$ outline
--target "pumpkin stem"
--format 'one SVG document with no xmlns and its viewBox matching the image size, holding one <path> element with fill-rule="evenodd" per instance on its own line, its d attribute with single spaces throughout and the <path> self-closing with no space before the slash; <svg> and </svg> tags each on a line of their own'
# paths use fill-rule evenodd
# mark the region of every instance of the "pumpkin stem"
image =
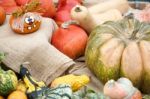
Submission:
<svg viewBox="0 0 150 99">
<path fill-rule="evenodd" d="M 136 34 L 138 33 L 139 29 L 135 29 L 137 30 L 134 30 L 132 34 L 130 39 L 135 40 L 136 38 Z"/>
<path fill-rule="evenodd" d="M 41 4 L 39 0 L 33 0 L 27 4 L 23 6 L 22 6 L 14 12 L 11 14 L 15 17 L 18 17 L 23 15 L 24 14 L 28 12 L 34 12 L 35 11 L 44 12 L 45 10 L 41 8 L 40 7 Z"/>
<path fill-rule="evenodd" d="M 74 20 L 69 20 L 71 21 L 64 22 L 61 26 L 62 28 L 66 29 L 70 26 L 68 25 L 79 25 L 79 22 L 78 22 Z"/>
<path fill-rule="evenodd" d="M 115 81 L 114 80 L 110 80 L 108 83 L 109 86 L 112 87 L 115 85 Z"/>
<path fill-rule="evenodd" d="M 78 5 L 75 9 L 76 12 L 81 12 L 82 11 L 80 7 Z"/>
</svg>

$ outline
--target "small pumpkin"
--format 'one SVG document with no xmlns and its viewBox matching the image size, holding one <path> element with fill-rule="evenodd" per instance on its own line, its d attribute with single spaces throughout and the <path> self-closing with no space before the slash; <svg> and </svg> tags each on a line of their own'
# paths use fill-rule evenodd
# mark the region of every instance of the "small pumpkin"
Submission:
<svg viewBox="0 0 150 99">
<path fill-rule="evenodd" d="M 28 99 L 25 93 L 21 91 L 20 91 L 16 90 L 18 91 L 13 91 L 8 97 L 7 99 Z"/>
<path fill-rule="evenodd" d="M 105 84 L 104 89 L 104 94 L 108 96 L 112 99 L 142 99 L 142 95 L 140 91 L 135 88 L 132 84 L 131 81 L 126 78 L 122 78 L 118 79 L 118 81 L 110 80 Z"/>
<path fill-rule="evenodd" d="M 0 6 L 0 24 L 1 26 L 4 22 L 6 18 L 6 14 L 4 9 Z"/>
<path fill-rule="evenodd" d="M 148 93 L 150 92 L 150 66 L 150 50 L 149 52 L 150 46 L 150 41 L 149 43 L 150 35 L 150 25 L 146 23 L 139 22 L 138 20 L 131 18 L 127 17 L 117 22 L 107 22 L 95 28 L 90 36 L 87 46 L 86 51 L 85 58 L 86 56 L 86 63 L 90 70 L 104 83 L 111 79 L 117 80 L 120 77 L 124 77 L 128 78 L 132 81 L 133 85 L 137 87 L 142 89 L 143 92 Z"/>
<path fill-rule="evenodd" d="M 84 54 L 87 41 L 88 37 L 86 33 L 83 29 L 76 25 L 75 26 L 75 22 L 71 21 L 67 21 L 69 22 L 66 22 L 63 24 L 62 25 L 58 30 L 55 30 L 57 31 L 53 34 L 51 43 L 59 50 L 66 55 L 73 59 L 75 59 Z"/>
<path fill-rule="evenodd" d="M 34 2 L 34 1 L 26 5 L 25 6 L 18 9 L 11 15 L 9 23 L 11 28 L 14 32 L 22 34 L 31 33 L 37 31 L 39 28 L 40 27 L 42 18 L 40 14 L 31 12 L 40 9 L 38 8 L 39 6 L 39 2 Z"/>
<path fill-rule="evenodd" d="M 16 89 L 18 82 L 18 80 L 16 74 L 12 71 L 11 70 L 5 71 L 1 68 L 0 69 L 0 95 L 7 95 Z"/>
</svg>

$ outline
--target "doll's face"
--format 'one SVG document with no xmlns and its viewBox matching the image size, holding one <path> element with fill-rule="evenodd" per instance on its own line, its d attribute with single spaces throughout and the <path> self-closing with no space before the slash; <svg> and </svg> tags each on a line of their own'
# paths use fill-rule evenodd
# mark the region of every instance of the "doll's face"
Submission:
<svg viewBox="0 0 150 99">
<path fill-rule="evenodd" d="M 36 30 L 37 28 L 38 26 L 39 28 L 39 24 L 41 21 L 41 17 L 40 19 L 39 15 L 35 14 L 31 14 L 30 12 L 30 14 L 25 16 L 24 21 L 24 31 L 30 31 L 28 32 L 32 31 L 31 32 Z"/>
<path fill-rule="evenodd" d="M 18 33 L 27 34 L 25 33 L 30 33 L 34 32 L 38 30 L 40 26 L 42 17 L 38 14 L 37 13 L 33 13 L 30 12 L 26 13 L 22 16 L 14 19 L 13 20 L 11 25 L 13 30 Z"/>
</svg>

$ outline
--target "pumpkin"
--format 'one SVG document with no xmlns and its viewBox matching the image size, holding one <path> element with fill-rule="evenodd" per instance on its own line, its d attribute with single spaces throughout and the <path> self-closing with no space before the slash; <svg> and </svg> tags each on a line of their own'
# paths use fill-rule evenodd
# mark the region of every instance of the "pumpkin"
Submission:
<svg viewBox="0 0 150 99">
<path fill-rule="evenodd" d="M 141 92 L 134 87 L 129 79 L 125 78 L 119 78 L 121 79 L 116 80 L 118 81 L 110 80 L 105 84 L 104 89 L 104 93 L 105 95 L 110 97 L 112 99 L 142 99 L 142 95 Z"/>
<path fill-rule="evenodd" d="M 1 68 L 0 69 L 0 95 L 7 95 L 16 89 L 18 82 L 18 80 L 16 74 L 12 71 L 11 70 L 5 71 Z"/>
<path fill-rule="evenodd" d="M 40 8 L 44 11 L 41 12 L 40 10 L 36 10 L 36 12 L 42 13 L 42 16 L 47 17 L 54 17 L 55 13 L 56 15 L 56 10 L 55 6 L 53 2 L 53 0 L 16 0 L 16 3 L 19 5 L 25 6 L 27 4 L 33 2 L 39 2 L 40 4 Z"/>
<path fill-rule="evenodd" d="M 72 19 L 71 18 L 70 12 L 73 7 L 77 5 L 80 5 L 82 0 L 59 0 L 58 5 L 57 11 L 55 17 L 54 18 L 56 22 L 59 26 L 63 23 Z"/>
<path fill-rule="evenodd" d="M 85 49 L 88 37 L 86 33 L 83 29 L 76 25 L 72 25 L 76 22 L 70 21 L 67 22 L 63 24 L 62 25 L 58 30 L 55 30 L 57 31 L 53 34 L 51 43 L 59 50 L 66 55 L 73 59 L 75 59 L 84 54 Z"/>
<path fill-rule="evenodd" d="M 8 97 L 7 99 L 28 99 L 25 93 L 21 91 L 20 91 L 16 90 L 18 91 L 13 91 Z"/>
<path fill-rule="evenodd" d="M 42 16 L 38 13 L 31 12 L 39 9 L 39 7 L 40 3 L 38 2 L 33 2 L 35 1 L 31 2 L 28 4 L 18 9 L 11 15 L 9 23 L 12 30 L 17 33 L 23 34 L 30 33 L 34 32 L 38 30 L 41 24 L 42 17 L 40 17 Z"/>
<path fill-rule="evenodd" d="M 138 20 L 131 18 L 128 17 L 116 22 L 107 22 L 95 28 L 90 36 L 86 49 L 85 55 L 86 59 L 86 63 L 90 70 L 104 83 L 111 79 L 115 79 L 116 80 L 120 77 L 125 77 L 130 79 L 136 87 L 141 88 L 143 92 L 148 93 L 150 92 L 150 86 L 149 88 L 150 82 L 150 60 L 150 51 L 149 53 L 150 45 L 149 39 L 150 33 L 150 25 L 146 23 L 139 22 Z"/>
<path fill-rule="evenodd" d="M 1 0 L 0 2 L 0 6 L 3 7 L 6 13 L 6 14 L 10 14 L 19 7 L 17 6 L 15 0 Z"/>
<path fill-rule="evenodd" d="M 41 16 L 39 14 L 35 13 L 27 12 L 29 13 L 26 13 L 22 16 L 16 17 L 12 15 L 10 19 L 10 26 L 13 31 L 17 33 L 24 34 L 31 33 L 36 31 L 40 28 L 41 22 Z"/>
<path fill-rule="evenodd" d="M 0 24 L 1 26 L 4 22 L 6 18 L 6 14 L 3 8 L 1 6 L 0 8 Z"/>
</svg>

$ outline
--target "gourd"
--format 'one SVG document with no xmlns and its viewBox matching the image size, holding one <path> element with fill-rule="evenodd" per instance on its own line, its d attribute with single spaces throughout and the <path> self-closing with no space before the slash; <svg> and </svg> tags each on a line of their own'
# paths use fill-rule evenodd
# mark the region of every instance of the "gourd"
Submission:
<svg viewBox="0 0 150 99">
<path fill-rule="evenodd" d="M 35 99 L 71 99 L 72 95 L 72 90 L 70 86 L 71 85 L 63 84 L 60 85 L 55 88 L 50 88 L 52 89 L 48 88 L 44 90 L 43 90 L 41 94 L 38 94 L 38 97 L 34 98 Z"/>
<path fill-rule="evenodd" d="M 25 83 L 21 80 L 19 80 L 16 90 L 23 91 L 21 92 L 26 92 L 27 89 Z"/>
<path fill-rule="evenodd" d="M 40 14 L 36 13 L 32 13 L 36 10 L 40 9 L 39 7 L 40 3 L 38 1 L 36 2 L 35 3 L 34 0 L 33 1 L 33 2 L 31 2 L 28 4 L 22 7 L 17 9 L 11 16 L 9 22 L 11 28 L 14 32 L 23 34 L 30 33 L 37 31 L 39 28 L 40 27 L 42 18 Z"/>
<path fill-rule="evenodd" d="M 104 89 L 104 94 L 108 96 L 112 99 L 142 99 L 142 95 L 141 92 L 134 87 L 129 79 L 125 78 L 119 78 L 121 79 L 116 80 L 118 81 L 110 80 L 105 84 Z"/>
<path fill-rule="evenodd" d="M 88 8 L 91 13 L 94 14 L 101 13 L 111 9 L 118 9 L 122 14 L 128 11 L 129 7 L 130 8 L 127 0 L 106 0 L 103 2 L 101 2 L 92 6 Z"/>
<path fill-rule="evenodd" d="M 117 22 L 107 22 L 95 28 L 89 38 L 89 40 L 86 49 L 85 55 L 86 59 L 85 58 L 86 63 L 89 68 L 97 77 L 100 80 L 104 83 L 111 79 L 117 80 L 120 77 L 124 77 L 128 78 L 132 81 L 133 85 L 137 87 L 142 89 L 143 92 L 148 93 L 150 92 L 150 86 L 149 88 L 150 82 L 150 67 L 149 69 L 150 63 L 150 51 L 149 53 L 150 45 L 150 41 L 149 43 L 150 35 L 150 25 L 146 23 L 139 22 L 138 20 L 131 18 L 127 17 Z"/>
<path fill-rule="evenodd" d="M 31 75 L 27 68 L 24 67 L 29 63 L 24 63 L 21 65 L 20 74 L 28 89 L 27 90 L 27 95 L 29 99 L 64 99 L 62 98 L 67 99 L 71 99 L 72 94 L 72 90 L 70 86 L 71 85 L 63 84 L 62 84 L 58 86 L 55 88 L 49 89 L 51 88 L 46 87 L 45 83 L 42 81 L 36 81 Z"/>
<path fill-rule="evenodd" d="M 7 95 L 16 89 L 18 82 L 18 80 L 16 75 L 12 70 L 4 71 L 1 67 L 0 69 L 0 95 Z"/>
<path fill-rule="evenodd" d="M 20 91 L 16 90 L 18 91 L 13 91 L 8 97 L 7 99 L 28 99 L 25 93 L 21 91 Z"/>
<path fill-rule="evenodd" d="M 72 88 L 73 91 L 77 91 L 78 90 L 84 86 L 90 81 L 89 77 L 85 75 L 77 76 L 76 76 L 72 74 L 68 74 L 70 75 L 66 75 L 61 77 L 56 78 L 53 82 L 52 80 L 51 87 L 55 87 L 54 88 L 61 84 L 69 84 Z"/>
<path fill-rule="evenodd" d="M 1 26 L 4 22 L 6 18 L 6 14 L 4 9 L 0 6 L 0 24 Z"/>
<path fill-rule="evenodd" d="M 74 7 L 71 11 L 71 15 L 72 19 L 78 21 L 81 27 L 85 29 L 88 33 L 92 33 L 90 32 L 97 26 L 104 23 L 104 22 L 109 21 L 114 21 L 121 20 L 123 18 L 120 12 L 116 9 L 112 9 L 107 11 L 103 13 L 96 14 L 92 14 L 87 8 L 83 6 L 78 5 Z"/>
</svg>

